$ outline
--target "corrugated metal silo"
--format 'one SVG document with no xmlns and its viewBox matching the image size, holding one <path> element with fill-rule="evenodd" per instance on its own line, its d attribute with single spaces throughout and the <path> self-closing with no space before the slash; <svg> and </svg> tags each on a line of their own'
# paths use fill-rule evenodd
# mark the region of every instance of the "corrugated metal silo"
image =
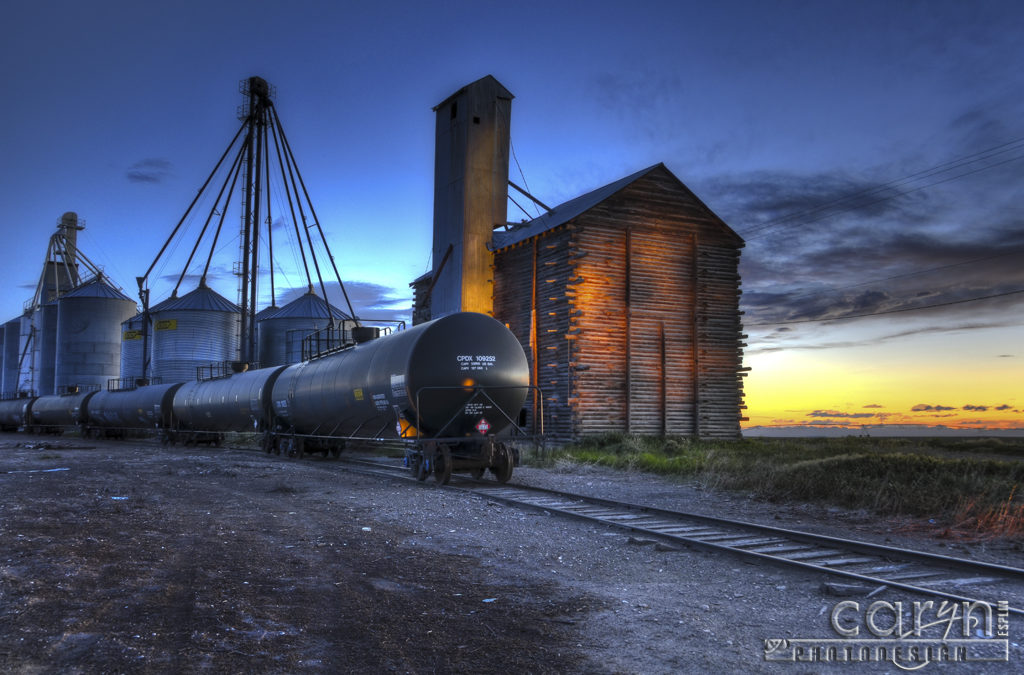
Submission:
<svg viewBox="0 0 1024 675">
<path fill-rule="evenodd" d="M 51 301 L 37 308 L 33 314 L 34 348 L 36 353 L 35 370 L 35 389 L 40 396 L 50 395 L 55 392 L 55 379 L 58 307 L 56 301 Z"/>
<path fill-rule="evenodd" d="M 301 361 L 301 340 L 311 333 L 328 326 L 329 316 L 328 311 L 347 328 L 352 327 L 350 317 L 315 294 L 311 292 L 303 295 L 257 323 L 258 329 L 259 360 L 261 367 L 267 367 L 292 364 Z"/>
<path fill-rule="evenodd" d="M 121 325 L 120 364 L 121 378 L 133 377 L 140 378 L 144 376 L 143 369 L 143 348 L 144 344 L 143 333 L 143 315 L 139 313 L 125 321 Z"/>
<path fill-rule="evenodd" d="M 20 319 L 20 333 L 19 348 L 25 356 L 19 358 L 20 362 L 17 387 L 19 393 L 24 392 L 34 391 L 30 378 L 31 373 L 34 368 L 35 350 L 29 342 L 33 327 L 33 314 L 32 310 L 27 310 Z"/>
<path fill-rule="evenodd" d="M 238 307 L 205 285 L 200 287 L 180 298 L 171 298 L 152 308 L 150 312 L 153 323 L 151 372 L 154 378 L 160 378 L 163 383 L 195 381 L 198 367 L 220 362 L 238 360 L 238 324 L 240 312 Z"/>
<path fill-rule="evenodd" d="M 21 317 L 5 322 L 2 327 L 4 337 L 3 344 L 2 369 L 0 377 L 0 396 L 13 396 L 18 392 L 19 372 L 19 366 L 21 351 Z"/>
<path fill-rule="evenodd" d="M 108 380 L 120 377 L 121 323 L 138 311 L 135 302 L 111 286 L 100 275 L 94 279 L 65 294 L 59 299 L 56 336 L 56 359 L 54 385 L 58 392 L 75 385 L 84 386 L 96 385 L 105 389 Z"/>
</svg>

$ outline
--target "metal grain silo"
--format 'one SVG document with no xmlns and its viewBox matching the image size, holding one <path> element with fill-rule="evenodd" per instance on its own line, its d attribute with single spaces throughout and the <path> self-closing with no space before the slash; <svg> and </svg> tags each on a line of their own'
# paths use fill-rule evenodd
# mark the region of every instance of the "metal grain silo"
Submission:
<svg viewBox="0 0 1024 675">
<path fill-rule="evenodd" d="M 296 363 L 301 361 L 301 343 L 303 338 L 316 331 L 327 327 L 329 323 L 329 311 L 335 317 L 337 327 L 351 328 L 353 323 L 347 315 L 339 309 L 330 305 L 316 294 L 309 292 L 289 303 L 274 313 L 257 322 L 258 330 L 259 360 L 261 367 L 266 367 Z"/>
<path fill-rule="evenodd" d="M 17 390 L 17 362 L 21 352 L 18 348 L 19 341 L 22 334 L 22 320 L 14 319 L 3 325 L 3 355 L 0 355 L 0 398 L 13 395 Z"/>
<path fill-rule="evenodd" d="M 120 362 L 120 373 L 122 378 L 134 377 L 143 378 L 143 350 L 144 346 L 143 331 L 143 315 L 139 313 L 125 321 L 121 325 Z"/>
<path fill-rule="evenodd" d="M 240 312 L 238 307 L 202 283 L 199 288 L 179 298 L 170 298 L 149 310 L 153 324 L 151 373 L 154 378 L 160 378 L 163 383 L 192 381 L 196 379 L 198 367 L 213 363 L 238 360 L 238 325 Z"/>
<path fill-rule="evenodd" d="M 56 336 L 56 358 L 54 384 L 57 392 L 73 386 L 93 386 L 106 387 L 108 380 L 120 377 L 121 324 L 138 311 L 135 302 L 113 287 L 100 275 L 92 280 L 61 296 L 57 303 L 58 309 Z"/>
<path fill-rule="evenodd" d="M 54 300 L 37 307 L 32 316 L 32 322 L 36 357 L 35 364 L 35 390 L 41 397 L 55 393 L 55 378 L 58 310 L 57 302 Z"/>
</svg>

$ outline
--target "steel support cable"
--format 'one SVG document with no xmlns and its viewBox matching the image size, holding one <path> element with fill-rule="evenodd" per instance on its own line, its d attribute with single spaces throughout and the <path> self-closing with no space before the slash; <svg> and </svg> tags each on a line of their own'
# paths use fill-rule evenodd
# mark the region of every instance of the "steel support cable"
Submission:
<svg viewBox="0 0 1024 675">
<path fill-rule="evenodd" d="M 836 321 L 885 315 L 943 307 L 969 303 L 1014 295 L 1024 293 L 1024 289 L 1017 290 L 977 297 L 918 306 L 851 315 L 811 319 L 805 319 L 774 322 L 744 324 L 748 328 L 753 327 L 787 325 Z"/>
<path fill-rule="evenodd" d="M 288 168 L 291 185 L 302 221 L 302 229 L 305 235 L 316 274 L 327 309 L 329 327 L 334 327 L 334 318 L 333 313 L 330 309 L 330 304 L 322 274 L 308 226 L 301 196 L 296 181 L 296 174 L 301 179 L 294 157 L 282 126 L 275 110 L 274 117 L 284 152 L 285 161 Z M 307 196 L 307 204 L 312 208 Z M 312 283 L 309 288 L 312 290 Z"/>
<path fill-rule="evenodd" d="M 889 188 L 893 188 L 907 183 L 937 175 L 1003 154 L 1020 149 L 1024 143 L 1024 139 L 1017 139 L 986 150 L 940 164 L 876 186 L 852 193 L 809 210 L 785 215 L 747 229 L 739 234 L 744 235 L 781 224 L 791 220 L 800 219 L 843 204 L 854 199 L 871 195 Z"/>
<path fill-rule="evenodd" d="M 280 140 L 278 136 L 277 129 L 280 124 L 275 112 L 275 123 L 270 125 L 273 136 L 284 188 L 288 203 L 296 238 L 296 242 L 299 249 L 306 278 L 308 291 L 312 293 L 313 283 L 301 235 L 299 231 L 299 221 L 296 217 L 295 206 L 292 196 L 295 179 L 291 177 L 290 166 L 286 168 L 285 159 L 283 155 Z M 298 193 L 296 192 L 294 201 L 298 202 Z M 288 185 L 291 178 L 291 186 Z M 313 255 L 312 249 L 309 255 Z M 303 222 L 305 218 L 303 213 Z M 301 211 L 301 203 L 299 206 Z"/>
<path fill-rule="evenodd" d="M 309 206 L 312 217 L 319 233 L 341 291 L 348 307 L 350 316 L 359 326 L 359 320 L 354 310 L 337 268 L 335 260 L 327 242 L 324 232 L 320 224 L 303 179 L 296 166 L 296 172 L 306 200 Z M 295 162 L 293 153 L 282 127 L 281 129 L 281 135 L 286 151 L 292 159 L 293 164 Z M 334 321 L 333 312 L 328 311 L 330 317 L 329 321 L 332 326 Z M 274 110 L 274 114 L 279 127 L 280 123 Z M 327 302 L 326 290 L 325 292 L 324 301 Z"/>
<path fill-rule="evenodd" d="M 214 235 L 203 271 L 202 279 L 205 280 L 208 274 L 212 259 L 215 254 L 218 240 L 223 228 L 231 198 L 234 194 L 237 183 L 241 170 L 241 163 L 242 154 L 240 151 L 233 166 L 233 176 L 231 179 L 231 185 L 224 200 L 224 207 L 220 209 L 220 217 Z"/>
<path fill-rule="evenodd" d="M 270 307 L 276 306 L 276 296 L 274 272 L 273 242 L 272 235 L 273 222 L 271 206 L 271 185 L 270 170 L 271 162 L 269 137 L 264 145 L 266 155 L 264 165 L 265 169 L 267 221 L 268 255 L 269 263 L 268 265 L 270 278 Z"/>
<path fill-rule="evenodd" d="M 169 237 L 161 248 L 153 262 L 139 281 L 140 288 L 158 262 L 168 246 L 175 237 L 180 228 L 218 170 L 239 137 L 246 128 L 247 124 L 247 119 L 240 127 L 217 162 L 214 168 L 195 196 Z"/>
<path fill-rule="evenodd" d="M 237 154 L 227 175 L 221 185 L 220 189 L 203 225 L 194 245 L 184 265 L 172 292 L 172 296 L 177 296 L 178 291 L 199 248 L 223 196 L 226 187 L 231 180 L 232 173 L 239 163 L 244 145 Z M 201 284 L 205 283 L 210 256 L 208 256 L 206 267 L 201 278 Z M 216 244 L 216 237 L 211 247 L 211 253 Z M 222 212 L 227 210 L 227 201 Z M 219 224 L 217 231 L 219 235 Z"/>
</svg>

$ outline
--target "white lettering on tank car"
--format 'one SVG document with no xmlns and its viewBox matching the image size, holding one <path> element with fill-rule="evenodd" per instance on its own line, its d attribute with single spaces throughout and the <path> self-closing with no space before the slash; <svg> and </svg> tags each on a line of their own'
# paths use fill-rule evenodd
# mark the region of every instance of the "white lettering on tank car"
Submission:
<svg viewBox="0 0 1024 675">
<path fill-rule="evenodd" d="M 391 393 L 394 398 L 399 398 L 405 396 L 405 377 L 403 373 L 399 375 L 391 375 L 390 379 L 391 385 Z"/>
<path fill-rule="evenodd" d="M 385 412 L 389 410 L 388 403 L 384 394 L 373 394 L 372 398 L 375 406 L 378 411 Z"/>
<path fill-rule="evenodd" d="M 496 365 L 497 359 L 495 355 L 477 355 L 473 356 L 463 355 L 457 357 L 459 371 L 481 371 L 488 370 Z"/>
</svg>

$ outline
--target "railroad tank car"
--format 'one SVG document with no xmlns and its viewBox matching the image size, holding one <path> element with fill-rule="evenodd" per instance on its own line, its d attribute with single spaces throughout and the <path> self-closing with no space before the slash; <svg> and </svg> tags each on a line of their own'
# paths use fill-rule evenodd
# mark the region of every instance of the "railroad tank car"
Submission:
<svg viewBox="0 0 1024 675">
<path fill-rule="evenodd" d="M 173 427 L 173 396 L 183 383 L 148 385 L 126 390 L 100 391 L 90 398 L 86 406 L 85 421 L 87 434 L 105 433 L 107 435 L 124 435 L 128 430 L 155 429 L 165 430 Z"/>
<path fill-rule="evenodd" d="M 281 373 L 273 387 L 273 412 L 278 430 L 313 437 L 409 438 L 428 439 L 407 458 L 422 479 L 431 466 L 440 471 L 439 481 L 446 482 L 452 469 L 467 469 L 475 473 L 500 465 L 499 478 L 511 475 L 512 453 L 502 444 L 480 442 L 507 428 L 519 413 L 528 392 L 528 364 L 521 344 L 503 324 L 481 313 L 457 313 L 361 344 L 331 356 L 290 366 Z"/>
<path fill-rule="evenodd" d="M 98 392 L 94 390 L 55 395 L 43 396 L 36 398 L 28 409 L 26 419 L 26 429 L 33 433 L 50 433 L 61 434 L 67 428 L 79 426 L 84 421 L 84 412 L 89 399 Z"/>
<path fill-rule="evenodd" d="M 173 408 L 176 428 L 181 430 L 214 432 L 235 431 L 263 431 L 266 427 L 272 387 L 279 375 L 285 370 L 284 365 L 233 374 L 229 377 L 184 383 L 176 392 L 173 399 Z"/>
<path fill-rule="evenodd" d="M 31 405 L 36 399 L 33 397 L 24 397 L 4 400 L 0 400 L 0 431 L 17 431 L 20 427 L 25 426 L 29 409 Z"/>
</svg>

